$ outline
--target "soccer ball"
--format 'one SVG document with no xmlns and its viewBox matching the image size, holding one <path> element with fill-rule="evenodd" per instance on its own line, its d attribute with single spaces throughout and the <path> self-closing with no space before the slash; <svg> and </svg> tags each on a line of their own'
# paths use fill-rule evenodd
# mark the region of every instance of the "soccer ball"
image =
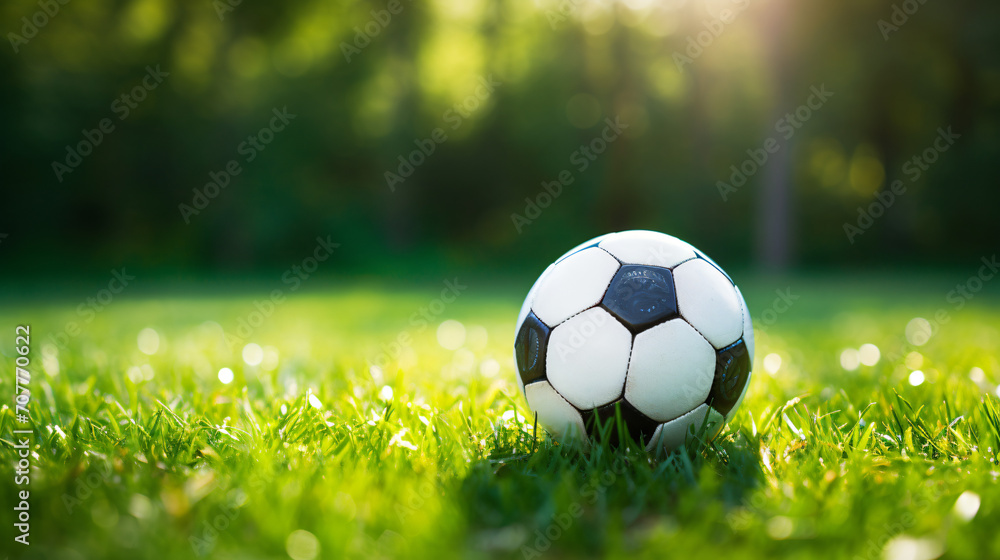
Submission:
<svg viewBox="0 0 1000 560">
<path fill-rule="evenodd" d="M 644 443 L 647 449 L 680 447 L 691 433 L 710 441 L 736 413 L 750 383 L 754 347 L 752 322 L 742 295 L 729 276 L 701 251 L 674 237 L 653 231 L 627 231 L 599 236 L 572 249 L 547 268 L 530 289 L 517 320 L 514 350 L 520 388 L 540 424 L 559 440 L 581 440 L 586 446 L 608 422 L 617 417 L 633 440 Z M 609 432 L 611 443 L 617 445 L 617 427 Z"/>
</svg>

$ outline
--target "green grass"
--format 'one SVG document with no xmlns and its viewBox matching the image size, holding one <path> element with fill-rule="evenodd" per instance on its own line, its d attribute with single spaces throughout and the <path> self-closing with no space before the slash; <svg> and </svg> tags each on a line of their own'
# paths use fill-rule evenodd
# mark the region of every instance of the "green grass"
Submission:
<svg viewBox="0 0 1000 560">
<path fill-rule="evenodd" d="M 712 445 L 695 441 L 674 454 L 614 451 L 598 446 L 588 453 L 554 443 L 509 412 L 531 417 L 517 391 L 510 348 L 521 291 L 474 283 L 423 328 L 410 317 L 436 298 L 442 286 L 406 291 L 345 286 L 291 296 L 247 339 L 269 349 L 268 367 L 248 367 L 220 332 L 233 331 L 263 294 L 162 299 L 128 291 L 84 325 L 74 309 L 90 293 L 62 303 L 7 304 L 0 313 L 0 395 L 12 402 L 15 324 L 31 324 L 31 546 L 13 543 L 15 492 L 11 430 L 20 428 L 9 405 L 0 410 L 0 523 L 4 528 L 3 556 L 55 559 L 293 558 L 466 557 L 830 558 L 1000 557 L 997 454 L 1000 449 L 1000 406 L 994 393 L 1000 372 L 1000 305 L 984 291 L 959 311 L 944 299 L 956 279 L 898 276 L 857 279 L 823 277 L 744 281 L 741 286 L 758 321 L 786 285 L 801 298 L 758 332 L 752 388 L 737 418 Z M 941 308 L 950 316 L 924 346 L 912 346 L 903 333 L 913 316 L 931 317 Z M 880 347 L 879 363 L 847 372 L 840 364 L 840 352 L 866 343 Z M 460 350 L 446 350 L 437 341 L 436 328 L 445 319 L 461 321 L 467 334 Z M 160 348 L 151 356 L 139 351 L 136 335 L 147 326 L 159 332 Z M 48 334 L 62 331 L 67 321 L 81 322 L 81 332 L 57 351 Z M 379 371 L 369 367 L 378 354 L 397 341 L 409 342 Z M 771 375 L 761 367 L 766 354 L 781 356 L 781 366 Z M 216 374 L 224 366 L 234 370 L 234 382 L 222 385 Z M 923 371 L 927 381 L 916 387 L 908 382 L 912 367 Z M 955 503 L 965 493 L 962 504 L 981 502 L 973 517 Z M 969 378 L 973 366 L 983 369 L 983 380 Z"/>
</svg>

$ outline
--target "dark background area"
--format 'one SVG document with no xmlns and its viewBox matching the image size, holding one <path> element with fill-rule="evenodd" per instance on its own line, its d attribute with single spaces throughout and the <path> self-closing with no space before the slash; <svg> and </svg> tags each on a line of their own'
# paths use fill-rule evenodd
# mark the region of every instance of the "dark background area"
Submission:
<svg viewBox="0 0 1000 560">
<path fill-rule="evenodd" d="M 584 239 L 613 229 L 654 229 L 677 235 L 730 266 L 776 270 L 801 267 L 946 266 L 974 261 L 996 250 L 998 113 L 997 4 L 989 2 L 793 2 L 789 0 L 621 2 L 404 2 L 383 26 L 388 1 L 243 3 L 223 9 L 221 1 L 71 0 L 48 18 L 34 0 L 7 0 L 0 8 L 0 29 L 8 39 L 0 52 L 3 202 L 0 206 L 0 274 L 70 277 L 123 265 L 175 274 L 243 273 L 283 268 L 307 255 L 320 235 L 341 243 L 337 274 L 396 274 L 459 268 L 532 270 Z M 780 138 L 780 149 L 724 201 L 717 186 L 770 137 Z M 243 170 L 187 224 L 179 208 L 234 158 Z M 274 108 L 285 108 L 297 117 L 250 163 L 238 152 L 240 143 L 269 123 Z M 439 126 L 449 137 L 393 191 L 384 177 Z M 511 219 L 565 169 L 575 178 L 540 216 L 518 231 Z M 898 179 L 908 187 L 852 244 L 843 230 Z M 571 157 L 617 117 L 629 128 L 582 172 Z M 60 181 L 53 167 L 107 117 L 115 128 Z M 962 136 L 915 180 L 904 171 L 906 162 L 932 145 L 941 127 Z M 834 92 L 786 141 L 774 127 L 809 99 L 812 86 Z M 122 119 L 112 104 L 141 84 L 150 66 L 170 74 Z M 500 82 L 456 128 L 453 106 L 474 97 L 481 77 Z M 26 43 L 25 21 L 48 21 Z M 915 7 L 898 29 L 880 28 L 880 19 L 890 24 Z M 346 59 L 345 44 L 360 47 Z"/>
</svg>

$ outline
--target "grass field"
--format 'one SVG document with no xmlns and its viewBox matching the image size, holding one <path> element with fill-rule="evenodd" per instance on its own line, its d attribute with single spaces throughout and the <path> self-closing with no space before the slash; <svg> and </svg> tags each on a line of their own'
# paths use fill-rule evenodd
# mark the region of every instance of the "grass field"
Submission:
<svg viewBox="0 0 1000 560">
<path fill-rule="evenodd" d="M 61 301 L 7 302 L 0 312 L 0 392 L 9 404 L 14 393 L 15 325 L 31 326 L 30 547 L 15 543 L 16 460 L 12 430 L 24 428 L 8 405 L 0 413 L 3 556 L 46 559 L 313 558 L 564 558 L 586 556 L 661 558 L 889 558 L 893 560 L 1000 557 L 998 489 L 1000 304 L 988 287 L 960 307 L 947 294 L 963 275 L 746 279 L 741 282 L 758 330 L 755 368 L 748 397 L 735 422 L 710 446 L 695 442 L 673 454 L 611 451 L 598 446 L 587 454 L 552 442 L 517 415 L 530 416 L 513 380 L 512 329 L 524 287 L 472 282 L 439 300 L 446 283 L 407 289 L 334 285 L 286 295 L 257 327 L 255 312 L 270 289 L 192 297 L 126 291 L 91 315 L 76 310 L 92 293 Z M 927 338 L 915 316 L 932 320 L 933 335 Z"/>
</svg>

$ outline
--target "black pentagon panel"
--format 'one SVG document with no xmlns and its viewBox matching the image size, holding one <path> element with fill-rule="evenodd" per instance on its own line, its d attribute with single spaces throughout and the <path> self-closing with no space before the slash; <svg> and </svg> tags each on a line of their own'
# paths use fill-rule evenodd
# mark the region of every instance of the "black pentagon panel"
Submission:
<svg viewBox="0 0 1000 560">
<path fill-rule="evenodd" d="M 624 324 L 632 333 L 637 333 L 649 327 L 667 320 L 678 315 L 675 287 L 671 271 L 662 267 L 639 265 L 623 265 L 614 276 L 602 301 L 601 305 Z"/>
<path fill-rule="evenodd" d="M 530 312 L 525 319 L 515 339 L 515 355 L 519 372 L 524 385 L 540 380 L 545 379 L 545 360 L 547 344 L 551 329 L 537 318 L 534 313 Z"/>
<path fill-rule="evenodd" d="M 717 361 L 713 384 L 706 403 L 724 416 L 729 414 L 739 399 L 749 379 L 752 366 L 747 347 L 742 337 L 736 343 L 717 351 Z"/>
<path fill-rule="evenodd" d="M 645 415 L 625 400 L 621 399 L 607 405 L 582 412 L 588 432 L 593 441 L 600 441 L 600 428 L 610 425 L 608 436 L 608 443 L 615 448 L 621 444 L 621 433 L 627 433 L 635 441 L 643 444 L 648 443 L 659 423 Z M 615 424 L 616 414 L 619 409 L 622 421 L 621 425 Z"/>
</svg>

